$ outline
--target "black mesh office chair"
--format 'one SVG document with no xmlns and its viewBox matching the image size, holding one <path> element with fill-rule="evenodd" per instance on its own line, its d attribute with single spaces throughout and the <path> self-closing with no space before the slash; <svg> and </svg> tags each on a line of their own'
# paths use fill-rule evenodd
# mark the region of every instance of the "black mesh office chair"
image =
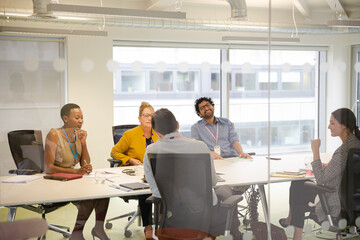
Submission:
<svg viewBox="0 0 360 240">
<path fill-rule="evenodd" d="M 359 232 L 360 218 L 360 149 L 357 148 L 349 149 L 346 167 L 344 173 L 339 191 L 340 198 L 342 207 L 340 216 L 337 218 L 333 218 L 330 214 L 329 207 L 327 203 L 325 193 L 330 192 L 334 192 L 334 189 L 319 185 L 312 182 L 308 182 L 304 183 L 309 187 L 314 188 L 318 191 L 319 198 L 324 212 L 326 216 L 326 220 L 330 223 L 330 231 L 337 232 L 337 236 L 341 237 L 341 239 L 352 238 L 360 238 Z M 340 219 L 344 219 L 347 221 L 347 225 L 346 229 L 339 227 L 338 224 Z M 356 223 L 358 224 L 357 229 L 356 228 Z"/>
<path fill-rule="evenodd" d="M 111 221 L 123 218 L 128 217 L 128 222 L 125 227 L 124 230 L 124 235 L 127 237 L 131 237 L 132 233 L 129 229 L 128 231 L 129 226 L 136 220 L 136 218 L 140 216 L 140 208 L 138 204 L 137 209 L 137 210 L 106 220 L 106 222 L 105 226 L 107 229 L 111 229 L 112 225 Z M 128 124 L 130 125 L 121 125 L 113 126 L 112 129 L 114 145 L 118 142 L 124 133 L 126 131 L 138 126 L 139 125 L 132 124 Z M 123 165 L 121 160 L 113 159 L 114 158 L 109 158 L 108 160 L 110 164 L 110 167 L 116 167 L 121 166 Z M 132 197 L 122 197 L 122 199 L 126 202 L 127 202 L 131 199 L 133 199 L 137 200 L 137 199 L 136 195 Z"/>
<path fill-rule="evenodd" d="M 44 168 L 44 151 L 42 138 L 42 134 L 40 130 L 19 130 L 15 131 L 8 132 L 8 140 L 10 149 L 17 168 L 16 170 L 10 170 L 9 173 L 24 174 L 30 174 L 39 173 L 43 172 Z M 45 219 L 46 214 L 54 211 L 68 204 L 68 202 L 63 203 L 56 203 L 44 204 L 21 206 L 21 207 L 41 214 L 43 219 Z M 60 225 L 48 224 L 48 229 L 63 234 L 64 237 L 69 237 L 71 233 L 69 227 L 61 226 Z M 8 221 L 14 221 L 16 212 L 16 207 L 9 207 Z"/>
<path fill-rule="evenodd" d="M 158 220 L 160 214 L 162 216 L 159 225 L 160 229 L 156 230 L 159 239 L 163 238 L 170 239 L 204 239 L 205 237 L 214 238 L 211 234 L 211 228 L 213 205 L 212 184 L 210 164 L 211 159 L 209 154 L 166 153 L 150 154 L 148 156 L 156 184 L 161 195 L 161 209 L 159 214 L 159 206 L 155 206 L 155 228 L 157 228 Z M 227 209 L 226 225 L 224 231 L 225 236 L 229 234 L 234 211 L 238 202 L 242 200 L 242 196 L 234 195 L 221 203 L 221 206 Z"/>
</svg>

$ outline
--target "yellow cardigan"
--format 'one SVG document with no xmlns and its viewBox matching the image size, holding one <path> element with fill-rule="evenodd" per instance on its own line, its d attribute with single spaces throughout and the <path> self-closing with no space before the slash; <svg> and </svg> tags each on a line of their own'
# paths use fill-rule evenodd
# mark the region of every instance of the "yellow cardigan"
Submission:
<svg viewBox="0 0 360 240">
<path fill-rule="evenodd" d="M 118 142 L 112 149 L 111 153 L 111 157 L 115 159 L 122 160 L 123 164 L 124 164 L 131 158 L 139 159 L 142 163 L 146 148 L 146 138 L 144 137 L 144 133 L 140 124 L 139 126 L 124 132 L 123 136 L 122 136 Z M 153 129 L 152 131 L 152 139 L 155 143 L 159 138 Z"/>
</svg>

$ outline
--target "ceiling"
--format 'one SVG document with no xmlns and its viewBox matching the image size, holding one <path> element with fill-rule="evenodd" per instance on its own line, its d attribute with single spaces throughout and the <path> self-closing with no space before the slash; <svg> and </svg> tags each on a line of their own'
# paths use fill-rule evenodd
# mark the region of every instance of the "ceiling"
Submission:
<svg viewBox="0 0 360 240">
<path fill-rule="evenodd" d="M 75 19 L 69 19 L 65 20 L 57 19 L 40 19 L 32 17 L 11 15 L 11 13 L 24 13 L 30 15 L 33 11 L 33 4 L 32 0 L 0 0 L 0 23 L 3 21 L 2 25 L 11 24 L 12 21 L 26 21 L 82 24 L 83 25 L 92 24 L 94 25 L 103 23 L 107 26 L 112 27 L 128 26 L 141 27 L 174 28 L 222 31 L 244 31 L 235 27 L 240 26 L 268 26 L 269 20 L 269 13 L 271 12 L 271 22 L 274 30 L 280 32 L 288 32 L 297 27 L 299 34 L 314 33 L 312 32 L 323 33 L 343 33 L 360 32 L 360 27 L 352 28 L 337 29 L 327 26 L 328 21 L 337 19 L 348 20 L 360 20 L 360 0 L 271 0 L 271 10 L 269 12 L 269 4 L 270 0 L 246 0 L 247 10 L 247 15 L 246 19 L 237 20 L 231 19 L 231 8 L 227 0 L 57 0 L 61 4 L 65 4 L 102 7 L 174 12 L 178 11 L 186 13 L 186 20 L 166 20 L 168 19 L 157 20 L 142 18 L 107 16 L 100 15 L 94 16 L 87 16 L 92 18 L 86 22 Z M 74 17 L 78 17 L 82 15 L 72 13 L 68 15 Z M 267 31 L 254 28 L 246 31 Z"/>
</svg>

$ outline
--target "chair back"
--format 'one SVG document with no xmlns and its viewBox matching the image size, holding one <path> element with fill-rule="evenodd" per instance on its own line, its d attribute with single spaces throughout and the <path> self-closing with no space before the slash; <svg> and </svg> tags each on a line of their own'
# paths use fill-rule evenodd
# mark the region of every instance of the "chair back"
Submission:
<svg viewBox="0 0 360 240">
<path fill-rule="evenodd" d="M 112 129 L 114 145 L 118 142 L 124 133 L 125 131 L 129 130 L 138 126 L 139 125 L 133 124 L 130 124 L 126 125 L 117 125 L 112 127 Z"/>
<path fill-rule="evenodd" d="M 348 222 L 348 226 L 352 226 L 355 224 L 355 220 L 360 217 L 360 148 L 354 148 L 349 150 L 347 162 L 344 174 L 342 180 L 341 184 L 341 188 L 340 195 L 341 193 L 342 211 L 342 217 L 346 218 Z"/>
<path fill-rule="evenodd" d="M 34 170 L 38 172 L 43 172 L 44 168 L 44 151 L 41 130 L 19 130 L 15 131 L 8 132 L 8 139 L 10 150 L 17 168 L 18 169 L 25 169 Z"/>
<path fill-rule="evenodd" d="M 149 153 L 148 156 L 157 186 L 161 195 L 162 211 L 162 220 L 160 224 L 160 228 L 192 229 L 208 233 L 210 229 L 212 204 L 212 185 L 210 163 L 211 159 L 209 154 L 168 153 L 161 153 L 153 154 Z"/>
</svg>

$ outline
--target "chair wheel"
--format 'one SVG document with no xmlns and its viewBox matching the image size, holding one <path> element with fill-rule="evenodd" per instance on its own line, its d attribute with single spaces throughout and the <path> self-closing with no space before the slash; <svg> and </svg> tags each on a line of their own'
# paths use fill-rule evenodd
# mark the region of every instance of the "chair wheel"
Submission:
<svg viewBox="0 0 360 240">
<path fill-rule="evenodd" d="M 111 229 L 113 225 L 112 223 L 108 222 L 105 224 L 105 228 L 107 229 Z"/>
<path fill-rule="evenodd" d="M 70 236 L 66 234 L 63 234 L 64 239 L 65 238 L 69 238 Z"/>
<path fill-rule="evenodd" d="M 132 220 L 131 219 L 131 217 L 128 217 L 128 221 Z"/>
<path fill-rule="evenodd" d="M 131 230 L 125 230 L 124 235 L 126 236 L 124 237 L 130 238 L 132 234 Z"/>
</svg>

